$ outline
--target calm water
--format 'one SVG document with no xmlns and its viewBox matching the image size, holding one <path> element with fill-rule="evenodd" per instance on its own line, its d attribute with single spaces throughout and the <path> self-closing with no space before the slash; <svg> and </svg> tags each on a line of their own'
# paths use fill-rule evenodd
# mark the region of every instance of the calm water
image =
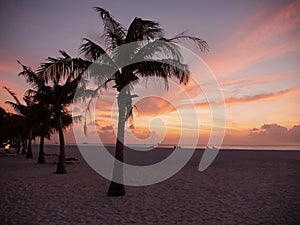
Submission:
<svg viewBox="0 0 300 225">
<path fill-rule="evenodd" d="M 250 146 L 242 145 L 222 145 L 221 148 L 221 150 L 299 150 L 300 152 L 300 145 L 254 145 Z M 147 149 L 149 150 L 153 148 L 153 146 L 146 144 L 144 145 L 127 145 L 128 147 L 139 148 L 144 148 L 146 151 Z M 174 145 L 160 145 L 157 147 L 162 148 L 174 148 Z M 90 143 L 92 144 L 85 144 L 83 145 L 92 146 L 98 146 L 95 144 Z M 184 146 L 184 145 L 180 147 L 183 148 L 192 148 L 192 146 Z M 197 148 L 202 149 L 203 149 L 207 146 L 197 146 Z M 105 145 L 108 146 L 115 146 L 113 145 Z"/>
</svg>

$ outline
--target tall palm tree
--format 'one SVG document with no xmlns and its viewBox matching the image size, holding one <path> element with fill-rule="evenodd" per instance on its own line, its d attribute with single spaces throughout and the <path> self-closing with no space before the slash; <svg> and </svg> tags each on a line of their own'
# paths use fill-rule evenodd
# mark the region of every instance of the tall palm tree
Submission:
<svg viewBox="0 0 300 225">
<path fill-rule="evenodd" d="M 108 11 L 99 7 L 95 7 L 96 11 L 99 12 L 104 24 L 104 34 L 106 38 L 106 48 L 103 48 L 96 43 L 88 39 L 84 39 L 84 43 L 81 45 L 80 52 L 85 55 L 86 59 L 92 62 L 97 62 L 97 72 L 90 71 L 87 74 L 95 79 L 98 83 L 98 90 L 109 82 L 114 82 L 114 87 L 118 92 L 117 98 L 119 114 L 115 155 L 115 159 L 124 162 L 124 134 L 125 124 L 132 111 L 132 99 L 138 95 L 131 94 L 133 85 L 139 81 L 140 77 L 159 77 L 164 80 L 167 88 L 168 78 L 176 78 L 181 84 L 187 85 L 189 78 L 189 73 L 188 66 L 182 62 L 182 56 L 179 49 L 175 43 L 182 39 L 190 40 L 196 43 L 200 50 L 204 52 L 208 51 L 208 46 L 205 41 L 197 37 L 190 36 L 183 32 L 172 38 L 168 39 L 163 36 L 163 31 L 158 22 L 148 20 L 144 20 L 136 17 L 130 24 L 128 29 L 126 29 L 110 15 Z M 125 189 L 122 183 L 123 168 L 115 165 L 113 176 L 114 178 L 109 187 L 108 196 L 121 196 L 125 194 Z M 162 60 L 155 60 L 158 56 L 162 57 Z M 128 45 L 129 47 L 121 48 Z"/>
<path fill-rule="evenodd" d="M 82 74 L 87 67 L 84 60 L 71 58 L 66 52 L 60 51 L 63 57 L 53 58 L 49 57 L 46 63 L 42 63 L 39 68 L 36 75 L 38 78 L 44 80 L 45 83 L 51 85 L 45 85 L 39 89 L 39 96 L 44 99 L 50 107 L 56 122 L 56 126 L 55 127 L 58 132 L 59 136 L 60 147 L 59 156 L 59 160 L 56 172 L 58 174 L 66 174 L 65 161 L 65 142 L 64 138 L 63 129 L 71 124 L 72 118 L 67 108 L 73 101 L 76 91 L 79 86 L 82 76 Z M 80 119 L 80 115 L 79 117 L 72 119 Z"/>
<path fill-rule="evenodd" d="M 62 174 L 66 173 L 65 164 L 65 146 L 63 130 L 72 124 L 72 118 L 67 109 L 67 108 L 72 102 L 77 88 L 81 79 L 81 75 L 78 71 L 83 71 L 84 65 L 83 66 L 84 60 L 78 59 L 72 59 L 65 51 L 60 51 L 63 57 L 53 58 L 49 57 L 46 63 L 42 63 L 36 72 L 29 67 L 22 64 L 18 61 L 18 63 L 22 66 L 23 70 L 19 75 L 24 76 L 27 82 L 33 86 L 34 90 L 29 89 L 28 93 L 39 103 L 42 116 L 40 119 L 39 133 L 40 137 L 40 148 L 38 160 L 38 163 L 45 163 L 44 152 L 44 138 L 50 138 L 52 131 L 50 130 L 55 129 L 59 134 L 60 148 L 59 161 L 56 172 L 58 174 Z M 73 117 L 73 120 L 80 120 L 81 116 Z M 80 67 L 77 66 L 78 63 Z"/>
<path fill-rule="evenodd" d="M 43 164 L 47 161 L 45 161 L 44 150 L 44 140 L 45 138 L 50 139 L 52 133 L 52 129 L 56 126 L 54 126 L 52 112 L 49 105 L 48 96 L 44 94 L 45 90 L 47 90 L 47 87 L 43 78 L 43 77 L 38 76 L 30 67 L 23 65 L 20 61 L 16 61 L 22 66 L 23 71 L 17 75 L 25 77 L 27 82 L 34 88 L 34 90 L 30 89 L 26 92 L 30 95 L 38 102 L 40 113 L 40 118 L 38 130 L 37 132 L 40 137 L 40 143 L 39 154 L 37 163 L 39 164 Z"/>
</svg>

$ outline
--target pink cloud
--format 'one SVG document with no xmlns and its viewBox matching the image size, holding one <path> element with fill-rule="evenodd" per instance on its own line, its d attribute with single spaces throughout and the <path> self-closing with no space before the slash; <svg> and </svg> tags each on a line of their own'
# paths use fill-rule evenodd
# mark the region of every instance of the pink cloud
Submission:
<svg viewBox="0 0 300 225">
<path fill-rule="evenodd" d="M 113 126 L 109 125 L 105 126 L 100 127 L 100 132 L 106 132 L 113 133 Z"/>
<path fill-rule="evenodd" d="M 299 40 L 300 16 L 300 1 L 298 0 L 287 4 L 278 10 L 266 11 L 262 6 L 261 11 L 253 13 L 252 17 L 247 20 L 228 37 L 224 37 L 223 44 L 211 52 L 207 59 L 208 63 L 219 78 L 235 72 L 241 69 L 268 58 L 274 58 L 281 55 L 300 50 Z"/>
<path fill-rule="evenodd" d="M 237 104 L 241 104 L 251 102 L 261 101 L 267 99 L 276 98 L 295 91 L 299 91 L 300 90 L 300 86 L 294 88 L 282 90 L 277 92 L 269 93 L 264 93 L 247 96 L 239 97 L 233 97 L 225 98 L 225 103 L 226 105 Z M 199 108 L 207 107 L 209 106 L 209 102 L 199 102 L 197 103 L 196 103 L 192 106 Z M 210 104 L 222 104 L 219 102 L 210 102 Z M 190 105 L 182 105 L 182 107 L 186 108 L 190 107 Z"/>
<path fill-rule="evenodd" d="M 289 3 L 283 8 L 276 12 L 275 12 L 259 23 L 255 28 L 240 44 L 243 45 L 252 45 L 250 44 L 256 45 L 271 39 L 275 36 L 282 35 L 280 34 L 286 33 L 300 27 L 300 1 L 296 0 Z"/>
<path fill-rule="evenodd" d="M 140 115 L 149 115 L 153 116 L 162 114 L 174 111 L 175 110 L 174 106 L 165 100 L 161 98 L 155 97 L 148 97 L 141 100 L 136 103 L 136 106 Z"/>
<path fill-rule="evenodd" d="M 234 97 L 226 98 L 225 101 L 226 104 L 235 104 L 242 103 L 253 102 L 267 99 L 274 98 L 284 95 L 291 92 L 300 90 L 300 86 L 297 86 L 299 87 L 284 90 L 272 93 L 263 93 L 255 95 L 250 96 L 238 97 Z"/>
<path fill-rule="evenodd" d="M 290 129 L 289 129 L 275 123 L 273 124 L 264 124 L 260 129 L 252 130 L 249 135 L 249 137 L 257 142 L 262 143 L 275 144 L 282 143 L 299 144 L 300 142 L 300 125 L 295 125 Z"/>
</svg>

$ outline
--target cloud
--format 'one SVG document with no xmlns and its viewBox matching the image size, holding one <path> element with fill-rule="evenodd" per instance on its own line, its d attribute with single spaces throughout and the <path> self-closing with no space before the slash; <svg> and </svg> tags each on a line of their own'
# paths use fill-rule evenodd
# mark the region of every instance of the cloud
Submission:
<svg viewBox="0 0 300 225">
<path fill-rule="evenodd" d="M 278 124 L 274 123 L 275 124 L 265 124 L 260 127 L 260 129 L 255 128 L 251 130 L 249 136 L 257 142 L 272 144 L 285 143 L 295 144 L 295 143 L 299 144 L 300 142 L 300 125 L 295 125 L 290 129 L 287 128 Z"/>
<path fill-rule="evenodd" d="M 289 130 L 285 127 L 279 125 L 275 123 L 276 124 L 264 124 L 261 128 L 259 132 L 260 135 L 279 135 L 286 134 L 288 131 Z M 256 134 L 255 132 L 254 134 Z"/>
<path fill-rule="evenodd" d="M 109 132 L 109 133 L 113 132 L 113 126 L 112 125 L 108 125 L 106 126 L 100 127 L 100 132 Z"/>
<path fill-rule="evenodd" d="M 128 128 L 132 133 L 134 136 L 140 139 L 145 139 L 149 137 L 150 137 L 150 136 L 152 132 L 148 128 L 138 127 L 133 124 L 131 124 Z"/>
<path fill-rule="evenodd" d="M 98 121 L 92 121 L 88 123 L 88 126 L 99 126 L 99 125 Z"/>
<path fill-rule="evenodd" d="M 146 139 L 150 137 L 151 133 L 151 132 L 149 129 L 145 128 L 137 128 L 136 126 L 133 130 L 132 128 L 131 131 L 134 135 L 135 136 L 140 139 Z"/>
<path fill-rule="evenodd" d="M 101 141 L 104 143 L 115 143 L 116 139 L 116 132 L 115 134 L 114 129 L 112 125 L 105 125 L 107 126 L 98 127 L 97 132 Z"/>
<path fill-rule="evenodd" d="M 135 127 L 132 123 L 129 127 L 130 130 L 134 130 L 135 128 Z"/>
<path fill-rule="evenodd" d="M 242 103 L 253 102 L 268 99 L 278 97 L 284 95 L 293 91 L 299 90 L 300 88 L 300 86 L 297 87 L 280 91 L 273 93 L 264 93 L 250 96 L 238 97 L 234 97 L 226 98 L 225 101 L 226 104 L 235 104 Z"/>
<path fill-rule="evenodd" d="M 292 92 L 300 90 L 300 86 L 297 87 L 280 91 L 272 93 L 264 93 L 255 95 L 239 97 L 233 97 L 225 98 L 225 103 L 226 105 L 239 104 L 253 102 L 260 101 L 264 100 L 278 97 L 289 93 Z M 192 106 L 199 108 L 208 107 L 210 103 L 211 104 L 213 105 L 215 104 L 217 105 L 222 103 L 220 102 L 199 102 L 197 103 L 196 103 Z M 190 105 L 187 104 L 185 105 L 180 106 L 186 108 L 192 107 Z"/>
<path fill-rule="evenodd" d="M 243 68 L 252 67 L 257 63 L 267 59 L 273 59 L 279 56 L 282 56 L 290 52 L 300 51 L 299 39 L 300 17 L 300 0 L 290 2 L 286 1 L 280 7 L 270 8 L 267 11 L 264 6 L 252 13 L 251 17 L 243 22 L 241 24 L 230 36 L 224 38 L 221 46 L 208 57 L 208 64 L 218 76 L 218 77 L 231 75 L 243 69 Z"/>
<path fill-rule="evenodd" d="M 287 79 L 294 78 L 298 77 L 298 73 L 294 73 L 290 74 L 287 76 L 287 73 L 283 73 L 285 74 L 271 74 L 265 75 L 261 74 L 257 74 L 249 77 L 247 76 L 242 77 L 233 79 L 227 79 L 220 81 L 219 82 L 219 83 L 223 90 L 228 88 L 230 89 L 235 88 L 244 88 L 245 86 L 254 85 L 267 84 L 265 83 L 278 82 Z"/>
<path fill-rule="evenodd" d="M 282 8 L 278 11 L 272 13 L 267 17 L 265 19 L 260 17 L 260 22 L 252 31 L 241 43 L 243 45 L 250 45 L 252 44 L 257 45 L 263 42 L 265 42 L 271 39 L 275 36 L 278 36 L 282 34 L 293 30 L 299 28 L 300 16 L 300 1 L 296 0 L 291 2 Z"/>
<path fill-rule="evenodd" d="M 147 97 L 138 101 L 135 105 L 136 106 L 138 110 L 138 114 L 143 115 L 154 116 L 163 114 L 174 111 L 175 109 L 173 105 L 167 101 L 161 98 L 157 97 Z"/>
<path fill-rule="evenodd" d="M 290 138 L 293 140 L 298 140 L 299 143 L 300 141 L 300 125 L 296 125 L 288 131 L 289 133 Z"/>
</svg>

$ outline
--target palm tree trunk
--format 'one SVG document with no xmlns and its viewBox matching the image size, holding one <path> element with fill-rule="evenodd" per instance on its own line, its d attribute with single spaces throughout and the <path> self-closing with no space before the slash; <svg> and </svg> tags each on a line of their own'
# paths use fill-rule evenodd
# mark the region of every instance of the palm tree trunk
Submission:
<svg viewBox="0 0 300 225">
<path fill-rule="evenodd" d="M 20 154 L 21 146 L 21 136 L 18 136 L 16 145 L 17 153 L 18 154 Z"/>
<path fill-rule="evenodd" d="M 66 173 L 65 164 L 65 149 L 64 136 L 62 126 L 62 122 L 61 113 L 59 113 L 58 116 L 58 120 L 57 127 L 59 135 L 60 149 L 59 159 L 57 167 L 56 174 L 64 174 Z"/>
<path fill-rule="evenodd" d="M 123 165 L 121 165 L 116 161 L 124 162 L 124 133 L 126 117 L 126 102 L 124 98 L 125 97 L 123 92 L 120 92 L 118 96 L 118 106 L 119 110 L 118 127 L 117 139 L 116 143 L 115 156 L 115 161 L 113 173 L 113 180 L 117 180 L 121 182 L 119 183 L 112 181 L 111 181 L 107 195 L 110 196 L 124 196 L 125 194 L 125 188 L 122 181 L 123 181 Z"/>
<path fill-rule="evenodd" d="M 30 127 L 29 134 L 28 147 L 27 151 L 26 158 L 33 158 L 32 149 L 32 130 Z"/>
<path fill-rule="evenodd" d="M 26 150 L 27 142 L 26 143 L 27 138 L 23 137 L 22 138 L 22 150 L 21 154 L 24 155 L 26 154 Z"/>
<path fill-rule="evenodd" d="M 40 138 L 40 147 L 39 151 L 38 162 L 36 163 L 41 164 L 45 164 L 44 148 L 44 135 L 41 135 Z"/>
</svg>

